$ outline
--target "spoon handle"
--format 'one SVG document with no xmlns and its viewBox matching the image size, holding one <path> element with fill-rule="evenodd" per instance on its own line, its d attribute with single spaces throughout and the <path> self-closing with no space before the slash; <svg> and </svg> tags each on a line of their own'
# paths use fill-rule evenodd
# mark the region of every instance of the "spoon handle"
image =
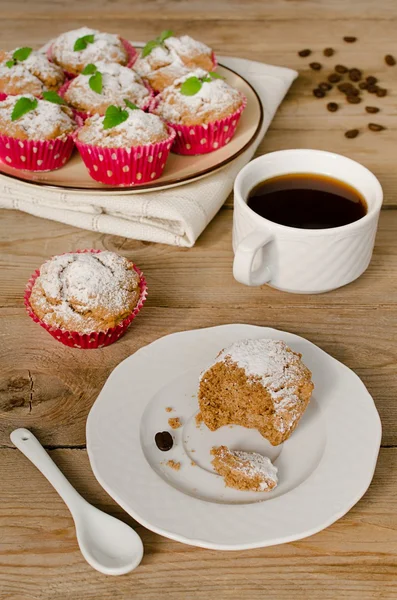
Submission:
<svg viewBox="0 0 397 600">
<path fill-rule="evenodd" d="M 10 433 L 10 438 L 13 443 L 36 467 L 47 479 L 59 494 L 72 513 L 77 504 L 85 501 L 72 486 L 50 457 L 33 433 L 25 428 L 19 428 Z"/>
</svg>

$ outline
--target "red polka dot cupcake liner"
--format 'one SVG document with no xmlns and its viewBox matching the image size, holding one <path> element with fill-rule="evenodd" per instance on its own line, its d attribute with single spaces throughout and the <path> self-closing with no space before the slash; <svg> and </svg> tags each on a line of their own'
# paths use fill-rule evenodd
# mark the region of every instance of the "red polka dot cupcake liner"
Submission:
<svg viewBox="0 0 397 600">
<path fill-rule="evenodd" d="M 176 135 L 172 129 L 168 128 L 169 136 L 166 140 L 152 144 L 144 145 L 128 148 L 110 148 L 86 144 L 79 141 L 75 134 L 75 142 L 84 163 L 93 179 L 98 182 L 114 186 L 132 186 L 150 182 L 160 177 L 163 171 Z"/>
<path fill-rule="evenodd" d="M 5 100 L 8 96 L 9 95 L 3 92 L 0 92 L 0 101 L 1 101 Z"/>
<path fill-rule="evenodd" d="M 133 268 L 139 276 L 139 284 L 140 294 L 138 302 L 132 313 L 116 326 L 105 331 L 82 334 L 50 326 L 40 319 L 34 312 L 30 302 L 30 298 L 35 281 L 40 274 L 39 270 L 35 271 L 29 280 L 27 284 L 24 296 L 24 303 L 30 318 L 41 326 L 57 340 L 67 346 L 82 349 L 93 349 L 105 347 L 115 342 L 123 336 L 132 322 L 140 311 L 147 298 L 147 284 L 144 276 L 141 270 L 134 264 Z M 75 251 L 83 253 L 87 252 L 96 253 L 102 252 L 99 250 L 87 249 L 89 250 Z"/>
<path fill-rule="evenodd" d="M 36 140 L 22 140 L 4 135 L 0 135 L 0 161 L 12 167 L 23 170 L 34 171 L 50 171 L 58 169 L 64 166 L 70 158 L 74 147 L 74 140 L 72 135 L 68 135 L 63 138 L 58 138 L 51 140 L 38 141 Z"/>
<path fill-rule="evenodd" d="M 169 126 L 175 130 L 176 136 L 172 151 L 177 154 L 184 155 L 198 155 L 212 152 L 226 145 L 231 140 L 234 135 L 242 113 L 246 106 L 247 102 L 246 97 L 242 95 L 242 103 L 238 110 L 231 115 L 208 124 L 190 126 L 168 123 Z M 155 98 L 154 103 L 157 103 Z"/>
</svg>

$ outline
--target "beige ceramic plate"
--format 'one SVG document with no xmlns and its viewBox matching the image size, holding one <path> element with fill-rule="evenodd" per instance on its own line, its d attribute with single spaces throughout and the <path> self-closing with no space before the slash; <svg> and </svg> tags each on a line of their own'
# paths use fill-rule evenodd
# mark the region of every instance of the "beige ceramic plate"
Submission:
<svg viewBox="0 0 397 600">
<path fill-rule="evenodd" d="M 77 151 L 75 151 L 71 160 L 63 167 L 57 171 L 37 173 L 15 169 L 0 162 L 0 172 L 26 182 L 35 184 L 52 186 L 90 192 L 91 190 L 107 192 L 117 190 L 121 195 L 133 191 L 139 192 L 176 186 L 205 176 L 221 168 L 239 155 L 253 143 L 262 125 L 263 113 L 261 103 L 255 91 L 248 82 L 235 72 L 219 64 L 217 72 L 224 77 L 228 83 L 239 90 L 247 97 L 247 106 L 242 115 L 235 134 L 230 143 L 216 151 L 207 154 L 195 156 L 184 156 L 171 154 L 161 177 L 153 182 L 127 188 L 115 188 L 98 183 L 91 179 Z"/>
</svg>

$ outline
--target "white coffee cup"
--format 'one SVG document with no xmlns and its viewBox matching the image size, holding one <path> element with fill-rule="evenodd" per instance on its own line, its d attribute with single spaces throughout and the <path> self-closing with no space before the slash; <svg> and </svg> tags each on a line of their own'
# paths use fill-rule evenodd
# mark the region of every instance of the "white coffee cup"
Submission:
<svg viewBox="0 0 397 600">
<path fill-rule="evenodd" d="M 233 273 L 236 280 L 248 286 L 258 286 L 266 283 L 275 288 L 294 293 L 317 293 L 326 292 L 350 283 L 361 275 L 367 268 L 372 255 L 378 220 L 383 198 L 382 188 L 378 180 L 367 168 L 344 156 L 319 150 L 293 149 L 270 153 L 259 157 L 249 163 L 239 172 L 234 185 L 233 249 L 235 253 Z M 353 186 L 366 200 L 368 208 L 367 214 L 355 222 L 339 227 L 323 229 L 304 229 L 289 227 L 272 222 L 255 213 L 247 204 L 248 194 L 256 184 L 273 177 L 292 173 L 313 173 L 331 177 Z"/>
</svg>

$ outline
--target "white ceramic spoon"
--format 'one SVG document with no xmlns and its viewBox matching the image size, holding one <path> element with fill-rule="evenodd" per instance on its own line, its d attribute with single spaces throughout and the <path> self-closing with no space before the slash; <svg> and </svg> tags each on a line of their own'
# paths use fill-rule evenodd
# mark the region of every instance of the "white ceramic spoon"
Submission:
<svg viewBox="0 0 397 600">
<path fill-rule="evenodd" d="M 96 570 L 108 575 L 120 575 L 130 572 L 140 564 L 143 554 L 143 544 L 137 533 L 130 527 L 121 521 L 101 511 L 90 504 L 79 495 L 55 464 L 34 435 L 28 429 L 20 428 L 13 431 L 10 436 L 12 442 L 41 472 L 56 490 L 68 507 L 74 520 L 78 544 L 85 559 Z"/>
</svg>

